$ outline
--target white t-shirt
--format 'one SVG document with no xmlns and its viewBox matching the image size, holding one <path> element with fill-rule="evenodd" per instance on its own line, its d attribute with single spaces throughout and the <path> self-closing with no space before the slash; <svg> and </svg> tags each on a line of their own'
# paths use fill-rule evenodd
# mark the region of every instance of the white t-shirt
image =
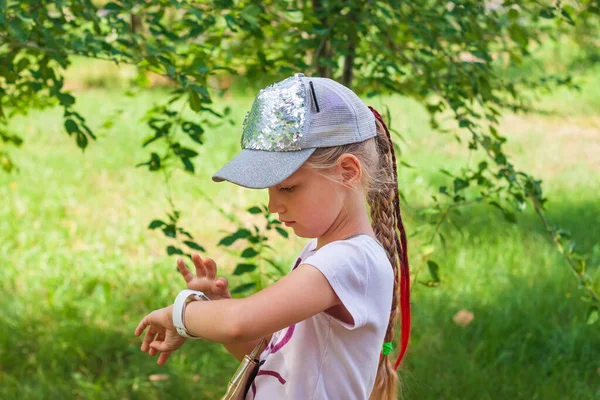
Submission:
<svg viewBox="0 0 600 400">
<path fill-rule="evenodd" d="M 325 312 L 321 313 L 273 334 L 272 339 L 260 356 L 260 365 L 258 373 L 247 395 L 245 400 L 337 400 L 367 400 L 373 388 L 381 350 L 390 315 L 394 277 L 393 271 L 383 248 L 375 238 L 363 234 L 349 239 L 331 242 L 315 252 L 318 239 L 312 239 L 303 249 L 292 270 L 301 264 L 311 264 L 322 272 L 354 320 L 354 324 L 347 324 Z"/>
</svg>

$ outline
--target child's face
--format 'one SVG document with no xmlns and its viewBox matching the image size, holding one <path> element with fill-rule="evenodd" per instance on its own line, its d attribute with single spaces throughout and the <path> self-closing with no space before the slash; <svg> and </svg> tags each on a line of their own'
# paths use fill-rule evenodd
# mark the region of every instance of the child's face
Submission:
<svg viewBox="0 0 600 400">
<path fill-rule="evenodd" d="M 307 238 L 322 237 L 339 220 L 343 205 L 344 192 L 341 185 L 323 176 L 314 169 L 303 166 L 301 168 L 278 185 L 269 188 L 269 203 L 268 208 L 270 212 L 279 214 L 279 220 L 294 223 L 286 225 L 291 227 L 297 236 Z"/>
</svg>

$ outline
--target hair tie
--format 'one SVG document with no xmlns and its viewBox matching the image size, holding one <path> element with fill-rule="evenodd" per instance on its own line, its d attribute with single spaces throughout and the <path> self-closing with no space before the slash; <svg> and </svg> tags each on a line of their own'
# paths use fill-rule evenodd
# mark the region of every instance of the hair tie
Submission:
<svg viewBox="0 0 600 400">
<path fill-rule="evenodd" d="M 390 354 L 393 348 L 392 343 L 393 342 L 385 342 L 383 345 L 383 347 L 382 354 L 386 356 Z"/>
</svg>

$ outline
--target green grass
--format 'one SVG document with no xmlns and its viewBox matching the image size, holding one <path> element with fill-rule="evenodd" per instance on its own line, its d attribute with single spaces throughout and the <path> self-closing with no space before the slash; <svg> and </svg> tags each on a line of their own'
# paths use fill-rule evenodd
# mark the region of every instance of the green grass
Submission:
<svg viewBox="0 0 600 400">
<path fill-rule="evenodd" d="M 218 398 L 237 364 L 219 345 L 203 342 L 189 343 L 162 368 L 139 350 L 140 340 L 131 334 L 138 321 L 148 310 L 170 303 L 182 285 L 172 257 L 165 256 L 166 241 L 160 232 L 146 230 L 149 220 L 163 216 L 168 204 L 161 176 L 133 166 L 147 159 L 149 151 L 139 146 L 149 131 L 140 119 L 150 105 L 165 95 L 159 90 L 145 92 L 135 99 L 110 91 L 99 89 L 79 93 L 78 109 L 101 135 L 83 154 L 63 131 L 59 110 L 41 111 L 12 122 L 11 129 L 24 135 L 25 146 L 10 153 L 19 170 L 0 179 L 0 399 L 76 398 L 101 399 Z M 411 343 L 401 373 L 407 399 L 591 399 L 600 397 L 599 326 L 585 324 L 586 304 L 581 301 L 576 282 L 534 214 L 527 208 L 515 225 L 506 223 L 496 209 L 479 205 L 465 210 L 458 220 L 464 234 L 444 225 L 447 247 L 436 249 L 435 258 L 441 266 L 442 285 L 437 288 L 413 287 L 413 329 Z M 549 219 L 572 232 L 582 254 L 587 255 L 591 275 L 600 281 L 600 205 L 597 194 L 600 186 L 600 117 L 597 112 L 599 72 L 590 72 L 580 94 L 561 91 L 540 100 L 539 105 L 549 113 L 524 116 L 509 115 L 503 120 L 502 133 L 508 137 L 507 150 L 516 166 L 544 180 Z M 217 103 L 233 105 L 236 126 L 225 125 L 206 132 L 206 144 L 198 148 L 200 164 L 195 176 L 176 172 L 171 189 L 177 206 L 183 213 L 183 223 L 228 274 L 236 260 L 215 245 L 232 226 L 202 196 L 245 218 L 244 207 L 268 200 L 266 190 L 250 190 L 210 181 L 210 175 L 238 151 L 241 120 L 252 98 L 218 99 Z M 478 161 L 476 156 L 469 158 L 452 137 L 430 131 L 424 110 L 412 100 L 398 97 L 383 99 L 394 111 L 394 126 L 404 134 L 403 159 L 417 168 L 400 168 L 400 187 L 408 201 L 401 206 L 409 233 L 422 223 L 418 213 L 446 179 L 438 168 L 454 171 Z M 292 263 L 306 239 L 272 237 L 280 261 Z M 414 272 L 420 268 L 417 249 L 428 235 L 418 235 L 408 242 Z M 453 316 L 463 308 L 475 314 L 472 322 L 464 328 L 454 323 Z M 101 129 L 103 121 L 118 110 L 123 110 L 112 129 Z M 167 374 L 167 380 L 153 380 L 157 374 Z"/>
</svg>

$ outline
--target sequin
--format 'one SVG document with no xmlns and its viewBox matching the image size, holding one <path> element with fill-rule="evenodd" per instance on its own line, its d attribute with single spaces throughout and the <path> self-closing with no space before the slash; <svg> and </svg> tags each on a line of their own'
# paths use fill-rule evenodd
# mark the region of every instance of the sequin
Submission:
<svg viewBox="0 0 600 400">
<path fill-rule="evenodd" d="M 300 78 L 303 74 L 297 74 L 289 78 L 271 85 L 261 90 L 256 97 L 250 111 L 246 116 L 243 126 L 243 133 L 241 143 L 243 149 L 251 149 L 269 151 L 293 151 L 302 149 L 299 145 L 299 140 L 303 133 L 306 114 L 306 92 L 304 84 Z"/>
</svg>

